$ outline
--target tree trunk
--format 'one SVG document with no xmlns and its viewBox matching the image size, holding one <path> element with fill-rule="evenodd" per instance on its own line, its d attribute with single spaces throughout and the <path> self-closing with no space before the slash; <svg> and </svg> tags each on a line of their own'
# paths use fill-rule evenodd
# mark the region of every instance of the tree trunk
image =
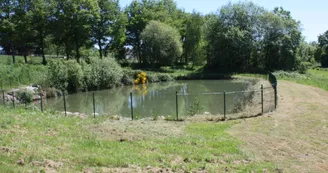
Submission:
<svg viewBox="0 0 328 173">
<path fill-rule="evenodd" d="M 24 58 L 26 65 L 28 63 L 27 60 L 27 56 L 25 52 L 24 57 Z"/>
<path fill-rule="evenodd" d="M 66 54 L 67 58 L 66 56 L 67 60 L 69 60 L 70 57 L 69 52 L 68 44 L 69 43 L 65 42 L 65 50 Z"/>
<path fill-rule="evenodd" d="M 101 41 L 101 39 L 98 39 L 99 52 L 100 58 L 101 60 L 103 56 L 103 51 Z"/>
<path fill-rule="evenodd" d="M 42 40 L 41 42 L 41 48 L 42 60 L 42 64 L 45 65 L 47 64 L 46 59 L 44 53 L 44 45 Z"/>
<path fill-rule="evenodd" d="M 12 54 L 13 64 L 17 63 L 16 62 L 15 58 L 15 54 L 13 52 Z"/>
<path fill-rule="evenodd" d="M 14 47 L 12 42 L 11 44 L 11 48 L 12 54 L 13 64 L 17 63 L 16 62 L 15 56 L 15 52 Z"/>
<path fill-rule="evenodd" d="M 76 58 L 78 63 L 80 63 L 80 59 L 79 46 L 77 42 L 76 45 L 75 49 L 76 53 Z"/>
</svg>

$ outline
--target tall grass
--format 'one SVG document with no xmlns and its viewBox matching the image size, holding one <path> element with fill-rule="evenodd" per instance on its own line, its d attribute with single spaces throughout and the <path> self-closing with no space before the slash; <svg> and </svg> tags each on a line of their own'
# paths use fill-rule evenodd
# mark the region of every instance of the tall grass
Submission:
<svg viewBox="0 0 328 173">
<path fill-rule="evenodd" d="M 281 80 L 287 80 L 296 82 L 302 84 L 304 84 L 321 88 L 328 91 L 328 71 L 327 69 L 323 69 L 318 68 L 309 70 L 308 71 L 306 74 L 300 74 L 296 72 L 289 72 L 279 71 L 274 73 L 277 78 Z"/>
</svg>

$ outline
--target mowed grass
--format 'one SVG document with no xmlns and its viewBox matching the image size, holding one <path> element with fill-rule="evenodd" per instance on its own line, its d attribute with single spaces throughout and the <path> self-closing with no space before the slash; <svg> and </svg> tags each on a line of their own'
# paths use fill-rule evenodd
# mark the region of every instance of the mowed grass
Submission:
<svg viewBox="0 0 328 173">
<path fill-rule="evenodd" d="M 225 131 L 239 121 L 235 121 L 216 123 L 200 123 L 153 121 L 144 121 L 112 120 L 108 117 L 88 118 L 84 119 L 77 117 L 66 117 L 49 113 L 41 113 L 36 110 L 17 109 L 13 110 L 9 108 L 0 107 L 0 172 L 45 172 L 49 171 L 66 172 L 79 172 L 83 171 L 100 172 L 120 171 L 135 172 L 139 171 L 146 172 L 154 170 L 163 169 L 175 172 L 205 171 L 210 172 L 260 172 L 267 171 L 275 173 L 276 169 L 273 164 L 266 162 L 258 162 L 238 148 L 242 143 Z"/>
<path fill-rule="evenodd" d="M 312 69 L 307 72 L 308 73 L 303 75 L 301 74 L 296 73 L 280 72 L 276 72 L 275 75 L 281 80 L 285 80 L 297 82 L 297 83 L 302 84 L 318 87 L 328 91 L 328 69 L 320 68 L 316 68 L 318 69 Z"/>
</svg>

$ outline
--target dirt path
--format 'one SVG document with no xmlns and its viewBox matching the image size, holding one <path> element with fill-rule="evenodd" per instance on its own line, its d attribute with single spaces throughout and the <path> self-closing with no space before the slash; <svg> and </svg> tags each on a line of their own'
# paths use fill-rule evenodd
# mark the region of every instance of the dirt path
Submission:
<svg viewBox="0 0 328 173">
<path fill-rule="evenodd" d="M 278 91 L 279 95 L 279 103 L 278 110 L 264 117 L 250 119 L 246 120 L 232 128 L 229 133 L 244 141 L 243 149 L 256 158 L 255 159 L 273 162 L 285 172 L 328 172 L 328 92 L 317 88 L 285 81 L 279 81 Z"/>
</svg>

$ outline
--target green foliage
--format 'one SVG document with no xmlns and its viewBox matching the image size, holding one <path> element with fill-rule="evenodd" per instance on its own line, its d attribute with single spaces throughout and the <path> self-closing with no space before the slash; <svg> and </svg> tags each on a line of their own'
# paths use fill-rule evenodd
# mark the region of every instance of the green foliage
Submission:
<svg viewBox="0 0 328 173">
<path fill-rule="evenodd" d="M 326 31 L 326 32 L 322 34 L 318 37 L 319 47 L 320 51 L 317 53 L 319 54 L 318 57 L 319 57 L 318 59 L 320 60 L 323 67 L 328 67 L 328 31 Z"/>
<path fill-rule="evenodd" d="M 47 71 L 49 72 L 48 76 L 48 80 L 50 84 L 51 87 L 54 87 L 60 90 L 66 90 L 66 89 L 68 85 L 68 71 L 67 67 L 63 61 L 59 60 L 50 60 L 48 63 L 49 70 Z"/>
<path fill-rule="evenodd" d="M 91 71 L 88 72 L 90 73 L 85 74 L 89 80 L 88 82 L 87 80 L 87 85 L 89 89 L 104 88 L 110 88 L 116 85 L 120 84 L 120 82 L 123 76 L 123 72 L 121 68 L 117 62 L 112 58 L 106 58 L 101 60 L 94 58 L 92 58 L 90 63 Z"/>
<path fill-rule="evenodd" d="M 317 68 L 319 69 L 315 69 L 307 70 L 309 71 L 305 74 L 301 74 L 296 72 L 289 72 L 279 71 L 274 73 L 275 76 L 279 79 L 287 80 L 297 82 L 297 83 L 309 85 L 321 88 L 328 91 L 328 71 L 325 69 L 321 69 Z"/>
<path fill-rule="evenodd" d="M 182 54 L 182 44 L 180 40 L 180 36 L 178 32 L 173 28 L 160 22 L 156 21 L 150 21 L 146 28 L 144 30 L 141 35 L 143 43 L 142 46 L 142 55 L 144 59 L 144 63 L 150 64 L 173 65 Z"/>
<path fill-rule="evenodd" d="M 267 11 L 260 7 L 250 2 L 242 2 L 244 3 L 230 4 L 224 6 L 220 9 L 220 13 L 216 16 L 211 16 L 207 23 L 208 27 L 207 38 L 208 42 L 207 46 L 208 62 L 208 66 L 219 71 L 235 71 L 240 72 L 249 71 L 254 68 L 268 70 L 296 70 L 298 65 L 302 64 L 297 60 L 310 59 L 304 57 L 297 59 L 296 53 L 301 42 L 301 33 L 299 23 L 291 17 L 290 12 L 286 11 L 282 8 L 277 8 L 272 11 Z"/>
<path fill-rule="evenodd" d="M 201 14 L 194 11 L 189 17 L 186 23 L 186 31 L 185 35 L 184 46 L 183 45 L 184 51 L 183 55 L 185 59 L 184 61 L 186 65 L 189 62 L 193 63 L 192 64 L 191 69 L 192 69 L 194 65 L 201 65 L 204 63 L 205 59 L 205 52 L 204 45 L 205 47 L 204 32 L 204 26 L 205 20 L 203 16 Z"/>
<path fill-rule="evenodd" d="M 110 88 L 120 84 L 123 76 L 123 72 L 121 67 L 118 64 L 113 58 L 106 58 L 102 59 L 94 58 L 90 58 L 90 64 L 83 61 L 80 64 L 75 61 L 71 60 L 67 61 L 57 60 L 53 60 L 49 61 L 49 76 L 48 81 L 52 84 L 49 86 L 62 90 L 66 90 L 66 89 L 70 92 L 76 92 L 85 89 L 90 89 L 92 90 L 97 89 Z"/>
<path fill-rule="evenodd" d="M 203 112 L 204 108 L 205 107 L 201 106 L 199 99 L 196 99 L 192 105 L 191 104 L 187 112 L 187 115 L 191 116 L 195 116 L 195 115 L 203 113 L 202 110 Z"/>
<path fill-rule="evenodd" d="M 17 97 L 21 102 L 26 103 L 30 103 L 34 100 L 33 99 L 34 92 L 26 89 L 22 90 L 19 90 L 16 94 Z"/>
</svg>

